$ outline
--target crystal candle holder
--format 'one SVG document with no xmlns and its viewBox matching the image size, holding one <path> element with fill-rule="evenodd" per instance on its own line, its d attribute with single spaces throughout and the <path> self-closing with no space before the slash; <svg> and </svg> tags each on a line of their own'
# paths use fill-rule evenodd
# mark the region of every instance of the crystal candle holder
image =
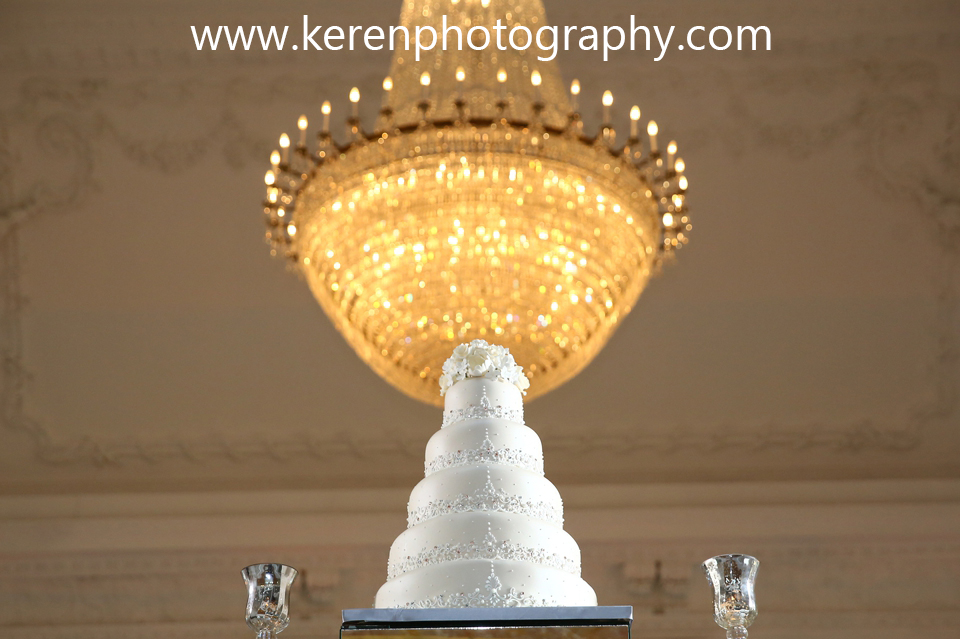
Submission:
<svg viewBox="0 0 960 639">
<path fill-rule="evenodd" d="M 248 588 L 248 597 L 246 609 L 247 625 L 257 632 L 257 639 L 275 639 L 277 634 L 286 628 L 289 623 L 289 599 L 290 589 L 298 573 L 294 568 L 281 564 L 254 564 L 243 569 L 242 574 Z"/>
<path fill-rule="evenodd" d="M 753 622 L 757 615 L 754 587 L 759 561 L 752 556 L 732 554 L 716 556 L 704 562 L 703 568 L 714 592 L 714 615 L 716 623 L 727 631 L 726 635 L 728 639 L 745 639 L 748 635 L 747 629 Z"/>
</svg>

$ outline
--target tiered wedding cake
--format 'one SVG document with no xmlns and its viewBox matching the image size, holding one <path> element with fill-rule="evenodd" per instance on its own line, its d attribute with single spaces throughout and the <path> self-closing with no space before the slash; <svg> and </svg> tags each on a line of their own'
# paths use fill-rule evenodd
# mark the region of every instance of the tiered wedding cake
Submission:
<svg viewBox="0 0 960 639">
<path fill-rule="evenodd" d="M 440 384 L 445 403 L 442 427 L 427 443 L 424 479 L 413 489 L 408 506 L 408 529 L 397 538 L 390 550 L 387 582 L 378 590 L 375 606 L 379 608 L 430 608 L 534 606 L 597 606 L 595 591 L 580 576 L 580 552 L 577 543 L 562 528 L 562 501 L 555 486 L 543 476 L 542 443 L 535 432 L 523 424 L 522 393 L 530 383 L 507 349 L 477 340 L 458 346 L 444 366 Z"/>
</svg>

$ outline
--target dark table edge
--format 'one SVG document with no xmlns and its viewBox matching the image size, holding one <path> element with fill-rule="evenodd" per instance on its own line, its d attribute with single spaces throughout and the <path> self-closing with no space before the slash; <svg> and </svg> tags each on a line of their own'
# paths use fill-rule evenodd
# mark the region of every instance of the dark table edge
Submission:
<svg viewBox="0 0 960 639">
<path fill-rule="evenodd" d="M 633 618 L 633 606 L 595 606 L 591 607 L 541 607 L 417 609 L 346 609 L 342 611 L 342 630 L 429 627 L 441 628 L 460 627 L 551 626 L 631 625 Z"/>
</svg>

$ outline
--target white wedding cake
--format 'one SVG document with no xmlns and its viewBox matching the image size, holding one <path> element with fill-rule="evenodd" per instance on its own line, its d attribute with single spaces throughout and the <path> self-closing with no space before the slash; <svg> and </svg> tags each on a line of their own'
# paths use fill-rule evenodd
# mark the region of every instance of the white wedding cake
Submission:
<svg viewBox="0 0 960 639">
<path fill-rule="evenodd" d="M 538 434 L 524 425 L 522 395 L 529 382 L 507 349 L 478 340 L 458 346 L 444 365 L 440 383 L 445 402 L 442 427 L 427 443 L 424 479 L 413 489 L 408 505 L 408 527 L 391 546 L 387 581 L 376 594 L 376 608 L 435 608 L 533 606 L 597 606 L 595 591 L 580 577 L 580 547 L 563 528 L 563 505 L 556 487 L 544 477 L 542 447 Z"/>
</svg>

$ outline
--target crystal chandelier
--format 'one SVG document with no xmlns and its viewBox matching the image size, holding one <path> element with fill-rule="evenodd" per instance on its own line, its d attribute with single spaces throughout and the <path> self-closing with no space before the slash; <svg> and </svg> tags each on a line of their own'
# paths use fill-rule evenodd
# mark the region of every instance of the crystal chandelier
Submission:
<svg viewBox="0 0 960 639">
<path fill-rule="evenodd" d="M 578 374 L 602 348 L 668 254 L 685 244 L 691 227 L 684 201 L 687 182 L 673 141 L 662 154 L 657 142 L 657 124 L 648 122 L 646 149 L 640 139 L 640 108 L 631 107 L 629 137 L 620 145 L 611 122 L 612 92 L 602 94 L 603 121 L 596 137 L 586 134 L 578 109 L 580 84 L 574 79 L 568 97 L 555 63 L 537 60 L 540 51 L 435 47 L 416 61 L 412 52 L 398 47 L 383 85 L 382 106 L 372 132 L 364 129 L 358 116 L 359 90 L 352 88 L 346 140 L 337 144 L 330 133 L 330 103 L 322 104 L 323 123 L 313 151 L 306 144 L 307 117 L 301 116 L 296 147 L 285 133 L 271 159 L 264 210 L 271 250 L 301 272 L 326 313 L 360 357 L 387 381 L 414 398 L 439 405 L 437 385 L 441 365 L 455 344 L 478 338 L 508 346 L 531 378 L 529 398 L 544 394 Z M 537 28 L 547 23 L 540 0 L 407 0 L 401 12 L 402 26 L 429 25 L 440 31 L 442 15 L 465 34 L 475 25 Z"/>
</svg>

